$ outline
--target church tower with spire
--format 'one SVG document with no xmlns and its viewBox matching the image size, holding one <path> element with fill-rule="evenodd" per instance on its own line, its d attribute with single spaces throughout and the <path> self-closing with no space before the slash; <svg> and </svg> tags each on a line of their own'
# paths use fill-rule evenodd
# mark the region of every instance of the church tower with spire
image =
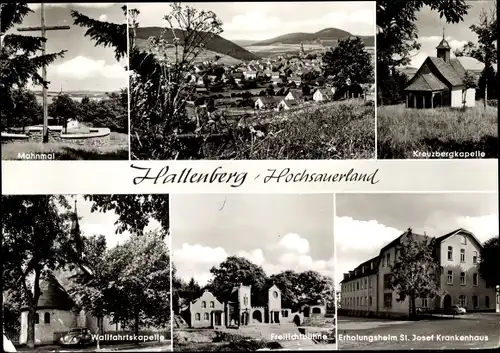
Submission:
<svg viewBox="0 0 500 353">
<path fill-rule="evenodd" d="M 436 47 L 437 51 L 437 57 L 441 59 L 447 63 L 450 63 L 450 52 L 451 48 L 448 42 L 446 41 L 445 36 L 445 28 L 443 28 L 443 34 L 442 39 L 438 46 Z"/>
<path fill-rule="evenodd" d="M 75 197 L 74 205 L 74 209 L 72 217 L 71 230 L 71 242 L 74 247 L 75 254 L 77 260 L 82 260 L 83 254 L 83 240 L 82 240 L 77 207 L 77 200 Z"/>
</svg>

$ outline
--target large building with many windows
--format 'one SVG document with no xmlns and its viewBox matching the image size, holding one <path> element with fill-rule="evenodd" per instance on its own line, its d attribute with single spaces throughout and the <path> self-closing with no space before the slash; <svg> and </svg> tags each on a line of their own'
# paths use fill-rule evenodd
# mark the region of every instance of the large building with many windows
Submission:
<svg viewBox="0 0 500 353">
<path fill-rule="evenodd" d="M 470 232 L 464 229 L 458 229 L 435 239 L 435 256 L 440 265 L 439 281 L 440 285 L 440 295 L 433 298 L 419 298 L 415 301 L 417 307 L 435 310 L 447 309 L 453 305 L 460 305 L 469 311 L 480 310 L 493 310 L 495 306 L 495 288 L 487 288 L 485 282 L 479 275 L 478 269 L 479 255 L 482 245 L 478 239 Z M 390 283 L 391 275 L 391 266 L 398 255 L 398 249 L 404 244 L 409 232 L 405 232 L 380 250 L 379 255 L 361 264 L 349 273 L 345 273 L 341 285 L 341 308 L 343 313 L 349 315 L 400 316 L 407 316 L 409 312 L 409 300 L 398 301 L 398 295 L 391 287 Z M 429 240 L 433 238 L 426 235 L 411 234 L 417 238 Z M 429 273 L 429 277 L 437 275 Z"/>
</svg>

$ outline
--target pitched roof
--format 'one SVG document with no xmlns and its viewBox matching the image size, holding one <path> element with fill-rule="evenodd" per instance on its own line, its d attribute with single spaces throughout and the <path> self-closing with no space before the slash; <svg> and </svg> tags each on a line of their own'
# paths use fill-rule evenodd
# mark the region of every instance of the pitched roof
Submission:
<svg viewBox="0 0 500 353">
<path fill-rule="evenodd" d="M 446 85 L 441 82 L 438 78 L 431 73 L 417 76 L 413 82 L 409 86 L 404 89 L 407 91 L 437 91 L 447 89 Z"/>
<path fill-rule="evenodd" d="M 437 49 L 451 49 L 450 45 L 449 44 L 444 37 L 443 38 L 436 48 Z"/>
<path fill-rule="evenodd" d="M 445 85 L 454 87 L 463 85 L 462 79 L 466 73 L 465 69 L 458 59 L 451 59 L 449 63 L 440 58 L 434 57 L 428 57 L 417 72 L 410 81 L 405 90 L 422 91 L 440 90 Z M 434 67 L 445 80 L 445 82 L 434 75 L 429 73 L 425 74 L 421 74 L 421 68 L 427 63 Z"/>
<path fill-rule="evenodd" d="M 468 235 L 478 243 L 481 247 L 483 246 L 481 242 L 474 236 L 474 234 L 467 230 L 462 228 L 459 228 L 440 237 L 436 238 L 436 244 L 438 245 L 442 242 L 446 240 L 448 238 L 459 233 L 465 233 Z"/>
<path fill-rule="evenodd" d="M 298 105 L 298 102 L 295 100 L 283 100 L 282 102 L 288 106 L 293 106 Z"/>
<path fill-rule="evenodd" d="M 429 57 L 428 60 L 430 60 L 432 63 L 449 83 L 453 86 L 458 86 L 463 84 L 462 79 L 463 74 L 465 73 L 465 69 L 460 62 L 456 59 L 451 59 L 449 64 L 442 59 L 435 57 Z"/>
<path fill-rule="evenodd" d="M 343 279 L 340 283 L 348 282 L 355 279 L 374 274 L 376 274 L 378 270 L 378 263 L 381 257 L 377 256 L 361 264 L 354 269 L 354 276 L 350 276 L 349 278 L 345 279 Z M 373 267 L 369 266 L 372 261 L 374 263 Z M 367 266 L 367 268 L 363 273 L 363 267 L 364 267 Z M 356 270 L 360 270 L 357 273 Z"/>
<path fill-rule="evenodd" d="M 70 310 L 76 306 L 74 302 L 66 291 L 53 275 L 49 275 L 47 278 L 40 281 L 40 291 L 41 293 L 37 305 L 37 309 L 51 309 Z M 23 310 L 27 310 L 26 306 Z"/>
<path fill-rule="evenodd" d="M 276 98 L 267 96 L 263 96 L 256 99 L 256 103 L 259 99 L 261 100 L 263 104 L 273 104 L 277 102 Z"/>
</svg>

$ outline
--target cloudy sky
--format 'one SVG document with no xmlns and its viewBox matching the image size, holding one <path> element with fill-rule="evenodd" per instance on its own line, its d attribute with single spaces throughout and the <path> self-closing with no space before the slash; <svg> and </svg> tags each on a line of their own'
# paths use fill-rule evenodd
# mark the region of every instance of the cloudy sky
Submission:
<svg viewBox="0 0 500 353">
<path fill-rule="evenodd" d="M 47 26 L 62 25 L 72 26 L 70 30 L 47 31 L 47 52 L 50 53 L 67 50 L 64 58 L 58 60 L 48 68 L 48 79 L 51 83 L 48 90 L 59 92 L 62 86 L 63 91 L 115 91 L 127 86 L 128 77 L 124 68 L 126 61 L 117 62 L 114 56 L 113 48 L 94 47 L 94 42 L 84 36 L 86 29 L 73 25 L 73 20 L 70 14 L 70 10 L 76 10 L 92 18 L 110 22 L 123 23 L 125 18 L 121 9 L 122 4 L 108 4 L 104 3 L 86 4 L 45 4 L 45 22 Z M 35 11 L 26 16 L 20 27 L 40 26 L 40 5 L 34 4 L 29 6 Z M 40 32 L 18 32 L 16 28 L 12 32 L 28 35 L 40 35 Z"/>
<path fill-rule="evenodd" d="M 118 218 L 114 211 L 104 213 L 98 212 L 91 212 L 92 202 L 86 201 L 82 195 L 69 195 L 67 198 L 72 206 L 73 208 L 75 199 L 77 200 L 77 211 L 80 218 L 79 223 L 83 236 L 104 235 L 106 238 L 108 248 L 112 248 L 119 244 L 123 244 L 130 236 L 130 232 L 125 232 L 122 234 L 116 234 L 115 230 L 116 230 L 115 222 Z M 155 230 L 160 227 L 159 223 L 152 219 L 146 230 Z"/>
<path fill-rule="evenodd" d="M 418 40 L 421 44 L 421 48 L 412 60 L 411 66 L 418 68 L 428 56 L 436 56 L 436 47 L 442 39 L 443 31 L 443 26 L 445 29 L 445 37 L 452 48 L 451 53 L 456 49 L 460 48 L 469 41 L 477 43 L 477 35 L 470 30 L 470 26 L 478 23 L 480 14 L 482 10 L 489 11 L 494 8 L 494 2 L 490 0 L 486 1 L 477 1 L 468 1 L 471 6 L 466 16 L 464 16 L 464 21 L 457 24 L 448 24 L 444 18 L 440 18 L 438 12 L 432 10 L 428 7 L 424 7 L 417 15 L 417 20 L 416 25 L 418 28 L 419 38 Z M 484 65 L 471 58 L 461 58 L 462 62 L 467 69 L 481 69 Z"/>
<path fill-rule="evenodd" d="M 173 261 L 181 278 L 188 280 L 193 276 L 200 284 L 206 284 L 210 277 L 209 269 L 213 266 L 217 266 L 229 256 L 235 255 L 244 257 L 256 264 L 261 265 L 268 275 L 289 269 L 298 271 L 316 270 L 326 275 L 333 275 L 333 256 L 334 252 L 333 233 L 333 196 L 329 194 L 299 195 L 282 195 L 258 194 L 236 195 L 204 194 L 206 195 L 171 195 L 170 203 Z"/>
<path fill-rule="evenodd" d="M 190 5 L 197 9 L 214 11 L 223 24 L 223 37 L 229 40 L 264 40 L 288 33 L 299 32 L 316 32 L 326 28 L 335 27 L 359 35 L 375 35 L 375 2 L 365 1 L 345 2 L 230 2 L 208 3 L 191 3 Z M 138 19 L 141 27 L 156 26 L 165 26 L 165 21 L 161 18 L 170 11 L 169 3 L 129 3 L 129 7 L 136 7 L 141 13 Z"/>
<path fill-rule="evenodd" d="M 340 282 L 343 273 L 353 269 L 363 262 L 378 255 L 381 248 L 400 235 L 410 227 L 415 232 L 421 234 L 425 231 L 427 235 L 438 237 L 461 227 L 472 232 L 479 240 L 483 242 L 494 236 L 498 236 L 499 230 L 498 194 L 456 194 L 336 194 L 335 234 L 337 259 L 336 278 Z"/>
</svg>

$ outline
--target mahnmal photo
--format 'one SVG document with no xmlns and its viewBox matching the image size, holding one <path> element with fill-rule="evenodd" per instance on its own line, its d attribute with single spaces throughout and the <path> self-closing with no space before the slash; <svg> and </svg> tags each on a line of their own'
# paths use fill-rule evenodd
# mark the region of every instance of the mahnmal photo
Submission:
<svg viewBox="0 0 500 353">
<path fill-rule="evenodd" d="M 375 1 L 273 2 L 129 3 L 129 25 L 131 158 L 141 160 L 222 160 L 315 159 L 375 159 L 375 153 L 375 54 Z"/>
<path fill-rule="evenodd" d="M 277 350 L 336 350 L 335 312 L 333 215 L 333 195 L 329 194 L 265 194 L 198 194 L 188 195 L 171 195 L 171 223 L 173 278 L 173 351 L 238 351 Z"/>
<path fill-rule="evenodd" d="M 128 84 L 126 38 L 126 4 L 101 4 L 89 3 L 45 4 L 8 2 L 0 4 L 0 127 L 3 160 L 129 160 L 128 113 Z"/>
<path fill-rule="evenodd" d="M 465 158 L 469 159 L 498 158 L 498 134 L 497 11 L 497 0 L 475 1 L 409 1 L 377 1 L 377 157 L 382 159 Z"/>
<path fill-rule="evenodd" d="M 340 292 L 338 315 L 338 350 L 488 349 L 500 347 L 500 290 L 498 193 L 464 194 L 451 193 L 413 194 L 336 194 L 335 238 L 336 242 L 336 269 Z"/>
<path fill-rule="evenodd" d="M 171 297 L 168 195 L 2 195 L 2 241 L 3 349 L 8 352 L 24 351 L 67 352 L 73 350 L 83 352 L 118 350 L 124 352 L 159 351 L 171 351 Z"/>
</svg>

